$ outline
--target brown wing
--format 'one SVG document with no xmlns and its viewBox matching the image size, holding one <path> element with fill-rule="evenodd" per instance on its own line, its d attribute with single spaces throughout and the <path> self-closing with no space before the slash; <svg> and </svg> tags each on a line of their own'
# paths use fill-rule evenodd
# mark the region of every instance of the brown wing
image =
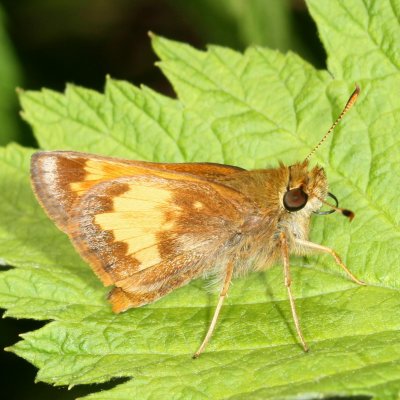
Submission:
<svg viewBox="0 0 400 400">
<path fill-rule="evenodd" d="M 115 179 L 95 185 L 76 204 L 66 230 L 78 251 L 89 263 L 105 285 L 115 284 L 117 288 L 111 293 L 110 299 L 116 312 L 149 303 L 192 280 L 217 264 L 225 245 L 238 235 L 246 215 L 252 212 L 252 204 L 238 192 L 223 186 L 182 174 L 175 174 L 175 179 L 156 176 L 141 175 Z"/>
<path fill-rule="evenodd" d="M 76 152 L 62 151 L 52 151 L 50 152 L 37 152 L 32 156 L 31 165 L 31 178 L 33 189 L 43 208 L 61 230 L 65 231 L 71 211 L 75 207 L 74 203 L 88 192 L 94 185 L 117 178 L 130 176 L 147 176 L 174 177 L 176 173 L 187 174 L 212 180 L 218 177 L 242 171 L 242 168 L 224 165 L 208 163 L 185 163 L 181 164 L 165 163 L 156 163 L 127 160 Z"/>
</svg>

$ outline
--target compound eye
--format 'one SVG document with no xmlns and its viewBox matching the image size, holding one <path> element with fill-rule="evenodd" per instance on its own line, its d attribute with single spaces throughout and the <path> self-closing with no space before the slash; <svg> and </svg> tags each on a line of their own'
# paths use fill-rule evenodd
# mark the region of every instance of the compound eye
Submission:
<svg viewBox="0 0 400 400">
<path fill-rule="evenodd" d="M 308 199 L 308 195 L 300 188 L 297 188 L 289 190 L 285 193 L 283 200 L 284 206 L 288 211 L 297 211 L 302 209 L 306 204 Z"/>
</svg>

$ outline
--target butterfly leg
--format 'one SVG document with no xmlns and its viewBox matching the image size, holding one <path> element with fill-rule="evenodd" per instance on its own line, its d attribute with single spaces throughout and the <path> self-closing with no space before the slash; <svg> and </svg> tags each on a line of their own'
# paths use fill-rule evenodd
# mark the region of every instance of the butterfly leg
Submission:
<svg viewBox="0 0 400 400">
<path fill-rule="evenodd" d="M 212 335 L 215 328 L 220 311 L 224 300 L 228 291 L 230 283 L 232 278 L 233 270 L 233 262 L 229 262 L 227 265 L 224 283 L 222 289 L 220 293 L 219 300 L 216 308 L 210 325 L 206 335 L 201 345 L 197 351 L 192 357 L 197 359 L 204 350 Z"/>
<path fill-rule="evenodd" d="M 336 262 L 348 275 L 354 282 L 360 285 L 367 285 L 362 281 L 353 275 L 349 269 L 348 269 L 339 256 L 335 251 L 328 247 L 311 242 L 305 240 L 297 239 L 294 241 L 301 246 L 301 247 L 313 250 L 321 251 L 329 254 L 332 255 Z"/>
<path fill-rule="evenodd" d="M 295 324 L 296 330 L 301 342 L 305 352 L 309 351 L 303 335 L 301 329 L 298 316 L 296 310 L 294 298 L 291 291 L 291 278 L 290 273 L 289 252 L 288 245 L 285 233 L 281 232 L 280 234 L 281 250 L 284 268 L 285 283 L 288 293 L 291 309 L 293 319 Z"/>
</svg>

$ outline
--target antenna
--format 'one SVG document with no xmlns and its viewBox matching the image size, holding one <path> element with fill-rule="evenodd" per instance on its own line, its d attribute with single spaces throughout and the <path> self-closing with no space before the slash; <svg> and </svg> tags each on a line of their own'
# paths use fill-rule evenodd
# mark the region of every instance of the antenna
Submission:
<svg viewBox="0 0 400 400">
<path fill-rule="evenodd" d="M 352 107 L 355 103 L 360 92 L 360 88 L 356 83 L 356 87 L 354 91 L 347 102 L 344 108 L 339 116 L 329 129 L 327 132 L 320 141 L 307 156 L 304 161 L 307 161 L 315 152 L 327 138 L 330 134 L 335 128 L 344 116 Z"/>
</svg>

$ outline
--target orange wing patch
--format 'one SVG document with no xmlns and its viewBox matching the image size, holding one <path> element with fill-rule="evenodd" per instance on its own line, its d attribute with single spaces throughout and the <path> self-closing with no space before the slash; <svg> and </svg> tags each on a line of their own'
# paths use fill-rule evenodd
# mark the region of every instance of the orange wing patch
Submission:
<svg viewBox="0 0 400 400">
<path fill-rule="evenodd" d="M 193 279 L 215 264 L 217 253 L 222 245 L 238 234 L 245 214 L 240 207 L 246 207 L 246 200 L 237 191 L 202 180 L 174 180 L 151 176 L 139 177 L 120 178 L 96 185 L 83 196 L 73 213 L 70 224 L 67 230 L 76 248 L 89 263 L 105 285 L 115 284 L 120 290 L 114 291 L 111 299 L 119 299 L 122 309 L 114 304 L 114 310 L 122 310 L 127 298 L 131 298 L 131 307 L 146 304 Z M 224 211 L 216 212 L 215 208 Z"/>
<path fill-rule="evenodd" d="M 159 240 L 156 235 L 160 235 L 163 232 L 172 232 L 174 227 L 174 221 L 170 218 L 174 214 L 177 219 L 180 208 L 173 204 L 171 191 L 166 189 L 152 186 L 145 186 L 141 183 L 130 183 L 128 190 L 120 195 L 113 198 L 113 211 L 97 214 L 94 218 L 94 223 L 100 227 L 102 231 L 111 231 L 116 242 L 124 243 L 127 247 L 127 253 L 135 257 L 140 266 L 137 271 L 147 268 L 162 261 L 161 255 L 158 246 Z"/>
</svg>

